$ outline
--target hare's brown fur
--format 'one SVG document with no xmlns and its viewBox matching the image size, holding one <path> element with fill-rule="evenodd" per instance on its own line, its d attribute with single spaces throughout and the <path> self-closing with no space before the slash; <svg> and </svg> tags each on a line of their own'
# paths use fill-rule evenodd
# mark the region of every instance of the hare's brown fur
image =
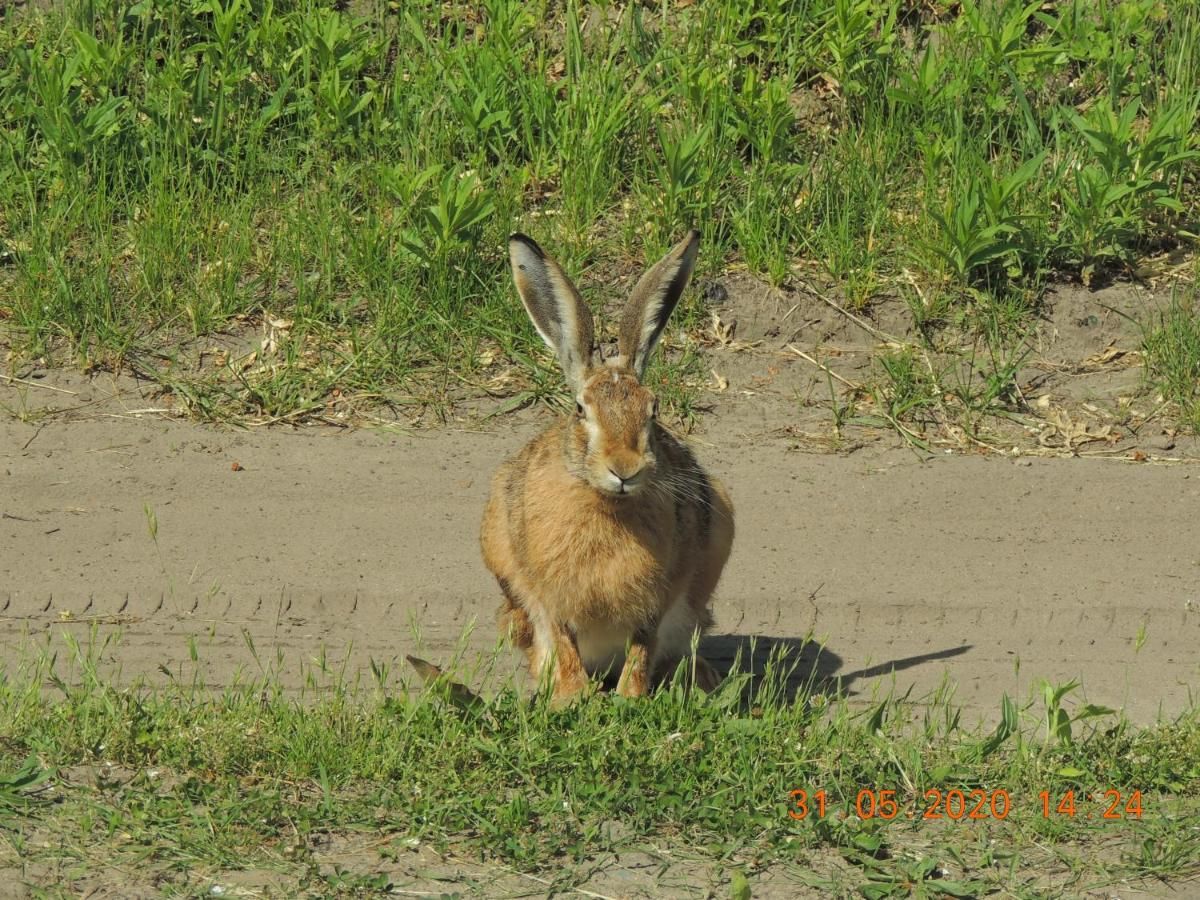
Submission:
<svg viewBox="0 0 1200 900">
<path fill-rule="evenodd" d="M 551 665 L 555 699 L 566 700 L 584 688 L 589 675 L 623 666 L 620 691 L 631 696 L 645 693 L 652 679 L 690 653 L 692 637 L 711 626 L 710 600 L 733 544 L 733 509 L 725 488 L 702 469 L 689 449 L 655 420 L 655 400 L 626 362 L 635 358 L 631 335 L 613 365 L 582 366 L 574 373 L 578 409 L 535 438 L 496 472 L 481 529 L 482 556 L 502 588 L 501 627 L 525 654 L 535 678 Z M 698 679 L 711 682 L 711 668 L 697 659 Z M 641 346 L 643 353 L 653 346 L 654 336 Z"/>
</svg>

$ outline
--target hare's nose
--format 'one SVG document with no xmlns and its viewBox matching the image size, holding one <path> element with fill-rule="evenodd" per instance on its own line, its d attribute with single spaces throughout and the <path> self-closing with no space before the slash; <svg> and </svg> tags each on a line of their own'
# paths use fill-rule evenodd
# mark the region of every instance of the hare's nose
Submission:
<svg viewBox="0 0 1200 900">
<path fill-rule="evenodd" d="M 645 470 L 645 467 L 640 467 L 629 473 L 623 474 L 609 466 L 609 472 L 620 481 L 623 486 L 631 484 L 639 480 Z"/>
</svg>

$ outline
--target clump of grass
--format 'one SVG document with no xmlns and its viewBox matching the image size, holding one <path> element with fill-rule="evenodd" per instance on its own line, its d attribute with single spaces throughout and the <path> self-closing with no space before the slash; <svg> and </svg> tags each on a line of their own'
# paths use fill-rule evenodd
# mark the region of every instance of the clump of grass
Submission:
<svg viewBox="0 0 1200 900">
<path fill-rule="evenodd" d="M 1200 208 L 1196 187 L 1200 13 L 1187 0 L 1141 0 L 1101 5 L 1075 0 L 1043 9 L 1013 2 L 914 7 L 899 0 L 773 0 L 750 9 L 730 2 L 593 10 L 570 3 L 537 8 L 511 0 L 449 5 L 225 0 L 188 4 L 73 0 L 44 9 L 7 10 L 0 25 L 0 317 L 17 361 L 47 357 L 92 368 L 137 365 L 201 416 L 318 416 L 338 397 L 444 402 L 450 384 L 477 391 L 495 375 L 483 361 L 527 359 L 533 335 L 511 295 L 502 247 L 515 226 L 538 234 L 584 281 L 657 256 L 690 224 L 701 228 L 709 271 L 735 262 L 781 286 L 801 271 L 824 270 L 853 308 L 873 304 L 910 279 L 943 307 L 920 326 L 959 321 L 980 298 L 1039 293 L 1047 279 L 1109 277 L 1184 239 Z M 265 367 L 205 367 L 184 353 L 166 366 L 159 356 L 224 330 L 255 330 L 272 317 L 291 321 L 292 346 Z"/>
<path fill-rule="evenodd" d="M 1185 826 L 1200 797 L 1200 719 L 1195 710 L 1173 721 L 1136 729 L 1111 710 L 1071 702 L 1074 683 L 1046 686 L 1026 705 L 1001 697 L 1001 717 L 993 729 L 970 728 L 943 689 L 927 699 L 879 697 L 868 708 L 854 707 L 777 656 L 760 675 L 734 674 L 712 695 L 691 694 L 679 680 L 639 703 L 597 694 L 560 713 L 508 689 L 465 705 L 438 687 L 414 696 L 379 664 L 369 685 L 320 665 L 309 673 L 307 692 L 288 697 L 270 669 L 216 693 L 179 671 L 164 687 L 121 685 L 98 664 L 104 644 L 44 648 L 23 668 L 11 668 L 0 685 L 0 827 L 28 862 L 50 847 L 67 846 L 82 865 L 103 854 L 109 866 L 154 861 L 186 883 L 187 873 L 265 865 L 302 873 L 318 836 L 364 830 L 390 851 L 418 843 L 481 854 L 529 872 L 574 866 L 592 856 L 666 842 L 691 856 L 760 869 L 826 846 L 851 862 L 850 884 L 911 881 L 914 843 L 934 862 L 918 881 L 955 874 L 965 897 L 1017 886 L 1042 855 L 1125 840 L 1131 855 L 1107 869 L 1113 879 L 1150 872 L 1179 878 L 1195 871 L 1200 834 Z M 954 791 L 1006 800 L 1008 806 L 947 833 L 922 814 Z M 1084 797 L 1119 791 L 1119 815 L 1101 820 L 1106 802 Z M 943 811 L 943 821 L 968 821 L 958 807 Z M 1062 813 L 1070 801 L 1094 817 Z M 1147 847 L 1169 834 L 1172 849 Z M 36 821 L 38 843 L 22 840 Z"/>
</svg>

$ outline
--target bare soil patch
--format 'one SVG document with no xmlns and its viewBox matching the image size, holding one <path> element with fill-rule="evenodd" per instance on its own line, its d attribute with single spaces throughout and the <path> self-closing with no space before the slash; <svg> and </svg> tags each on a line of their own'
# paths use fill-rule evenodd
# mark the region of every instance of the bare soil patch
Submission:
<svg viewBox="0 0 1200 900">
<path fill-rule="evenodd" d="M 934 340 L 944 347 L 926 352 L 914 331 L 912 316 L 899 299 L 856 313 L 841 307 L 824 291 L 774 289 L 747 276 L 734 275 L 711 284 L 713 324 L 707 337 L 713 347 L 711 404 L 717 428 L 739 428 L 744 435 L 790 437 L 797 450 L 851 452 L 876 441 L 894 442 L 895 430 L 884 423 L 862 424 L 879 412 L 871 391 L 885 386 L 878 356 L 907 348 L 929 372 L 953 373 L 940 378 L 944 386 L 965 388 L 985 382 L 991 362 L 987 346 L 971 344 L 948 330 Z M 1178 433 L 1143 378 L 1140 323 L 1166 303 L 1170 292 L 1124 283 L 1097 292 L 1068 283 L 1047 294 L 1044 310 L 1022 343 L 1013 399 L 981 416 L 971 435 L 963 431 L 961 409 L 950 409 L 916 430 L 936 451 L 1005 453 L 1032 456 L 1100 456 L 1135 460 L 1196 458 L 1200 453 L 1200 441 Z M 850 420 L 837 429 L 832 411 L 836 402 Z"/>
</svg>

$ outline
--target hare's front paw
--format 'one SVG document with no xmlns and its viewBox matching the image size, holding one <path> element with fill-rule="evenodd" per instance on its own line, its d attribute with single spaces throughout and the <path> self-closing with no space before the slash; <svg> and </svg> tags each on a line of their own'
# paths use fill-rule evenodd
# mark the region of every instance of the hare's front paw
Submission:
<svg viewBox="0 0 1200 900">
<path fill-rule="evenodd" d="M 647 696 L 651 681 L 651 668 L 652 646 L 646 638 L 634 639 L 628 650 L 626 660 L 618 683 L 617 692 L 620 696 L 628 698 Z"/>
<path fill-rule="evenodd" d="M 617 694 L 626 698 L 642 697 L 648 695 L 650 682 L 648 670 L 644 667 L 628 668 L 623 672 L 617 687 Z"/>
<path fill-rule="evenodd" d="M 646 696 L 648 693 L 648 687 L 644 680 L 636 680 L 630 679 L 619 684 L 617 688 L 617 694 L 625 698 L 632 699 Z"/>
<path fill-rule="evenodd" d="M 567 708 L 588 693 L 589 683 L 586 677 L 562 679 L 556 683 L 553 689 L 550 700 L 550 709 L 559 710 Z"/>
</svg>

